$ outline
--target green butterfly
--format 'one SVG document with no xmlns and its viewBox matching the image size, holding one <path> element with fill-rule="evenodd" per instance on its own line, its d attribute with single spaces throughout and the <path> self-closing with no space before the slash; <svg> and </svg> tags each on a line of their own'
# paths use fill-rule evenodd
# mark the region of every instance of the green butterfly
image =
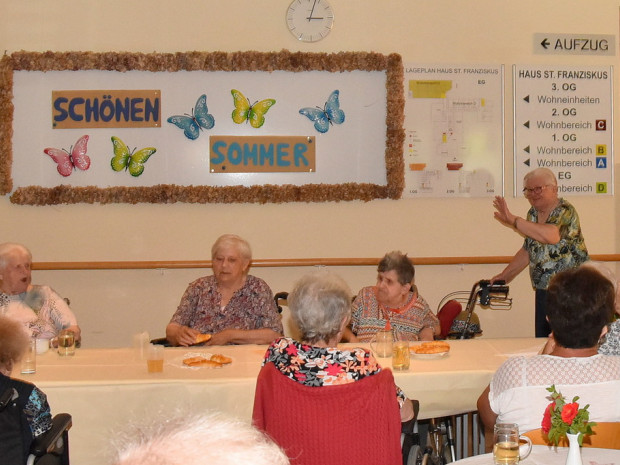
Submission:
<svg viewBox="0 0 620 465">
<path fill-rule="evenodd" d="M 265 122 L 265 115 L 271 106 L 272 106 L 276 103 L 276 99 L 266 99 L 251 105 L 246 97 L 239 90 L 232 89 L 231 91 L 234 101 L 235 109 L 232 113 L 232 118 L 235 123 L 240 124 L 247 120 L 249 121 L 251 126 L 255 128 L 260 128 Z"/>
<path fill-rule="evenodd" d="M 134 153 L 130 151 L 125 143 L 119 137 L 112 136 L 111 139 L 113 144 L 114 156 L 111 160 L 111 166 L 114 171 L 128 170 L 131 175 L 135 177 L 140 176 L 144 170 L 144 165 L 151 155 L 156 152 L 156 148 L 150 147 L 141 149 Z"/>
</svg>

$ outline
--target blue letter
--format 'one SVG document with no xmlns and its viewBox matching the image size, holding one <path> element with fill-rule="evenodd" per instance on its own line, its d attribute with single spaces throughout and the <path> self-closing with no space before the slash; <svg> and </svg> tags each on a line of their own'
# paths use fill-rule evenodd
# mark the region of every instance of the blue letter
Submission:
<svg viewBox="0 0 620 465">
<path fill-rule="evenodd" d="M 63 109 L 61 105 L 68 102 L 68 99 L 65 97 L 58 97 L 53 103 L 54 109 L 58 111 L 58 112 L 59 113 L 54 116 L 54 121 L 63 121 L 67 118 L 68 114 L 66 110 Z"/>
<path fill-rule="evenodd" d="M 221 153 L 219 149 L 221 148 L 225 148 L 226 144 L 222 141 L 218 141 L 212 145 L 211 150 L 212 154 L 216 155 L 215 159 L 212 155 L 211 162 L 213 164 L 220 164 L 224 162 L 225 158 L 224 154 Z"/>
<path fill-rule="evenodd" d="M 283 159 L 289 155 L 287 151 L 285 150 L 289 148 L 289 144 L 283 143 L 279 143 L 281 144 L 277 144 L 277 166 L 290 166 L 290 161 Z"/>
<path fill-rule="evenodd" d="M 229 147 L 227 152 L 227 156 L 230 163 L 234 165 L 239 165 L 243 159 L 243 155 L 241 147 L 238 142 L 233 142 Z M 235 156 L 235 152 L 238 154 Z"/>
<path fill-rule="evenodd" d="M 304 155 L 304 154 L 307 150 L 307 145 L 302 143 L 297 143 L 294 147 L 294 162 L 295 166 L 300 166 L 300 160 L 302 161 L 304 166 L 309 166 L 309 162 Z"/>
</svg>

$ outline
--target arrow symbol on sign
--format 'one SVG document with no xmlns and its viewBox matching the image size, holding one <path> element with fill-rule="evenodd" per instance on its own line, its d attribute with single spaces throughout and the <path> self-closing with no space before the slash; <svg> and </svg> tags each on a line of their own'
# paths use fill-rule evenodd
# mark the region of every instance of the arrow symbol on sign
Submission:
<svg viewBox="0 0 620 465">
<path fill-rule="evenodd" d="M 524 126 L 529 129 L 530 125 L 530 121 L 526 121 L 528 122 L 524 123 Z"/>
<path fill-rule="evenodd" d="M 546 49 L 547 49 L 550 44 L 547 39 L 546 37 L 541 43 L 541 44 L 545 50 Z"/>
<path fill-rule="evenodd" d="M 528 147 L 524 148 L 524 150 L 526 153 L 530 153 L 530 146 L 526 146 Z"/>
<path fill-rule="evenodd" d="M 523 98 L 523 100 L 527 102 L 528 104 L 530 100 L 530 96 L 529 95 Z"/>
<path fill-rule="evenodd" d="M 524 161 L 524 164 L 528 166 L 530 166 L 530 159 L 528 159 Z"/>
</svg>

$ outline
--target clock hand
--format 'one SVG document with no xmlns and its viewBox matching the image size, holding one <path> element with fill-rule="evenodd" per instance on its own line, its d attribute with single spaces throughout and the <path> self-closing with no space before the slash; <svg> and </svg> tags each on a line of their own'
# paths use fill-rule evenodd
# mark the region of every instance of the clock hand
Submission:
<svg viewBox="0 0 620 465">
<path fill-rule="evenodd" d="M 307 18 L 308 20 L 309 23 L 312 18 L 313 20 L 313 12 L 316 5 L 317 0 L 314 0 L 313 4 L 310 14 L 311 15 Z"/>
</svg>

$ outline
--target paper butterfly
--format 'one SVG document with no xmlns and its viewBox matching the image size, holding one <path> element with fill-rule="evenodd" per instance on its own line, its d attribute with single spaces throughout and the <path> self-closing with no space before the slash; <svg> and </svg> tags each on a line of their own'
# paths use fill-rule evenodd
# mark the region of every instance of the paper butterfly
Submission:
<svg viewBox="0 0 620 465">
<path fill-rule="evenodd" d="M 113 144 L 114 156 L 111 160 L 111 165 L 113 170 L 116 171 L 128 170 L 131 175 L 135 177 L 140 176 L 144 170 L 144 165 L 151 155 L 156 152 L 156 148 L 150 147 L 141 149 L 134 153 L 130 151 L 125 143 L 119 137 L 112 136 L 111 139 Z"/>
<path fill-rule="evenodd" d="M 57 170 L 62 176 L 66 177 L 70 175 L 75 167 L 81 170 L 87 170 L 90 166 L 91 160 L 86 154 L 89 135 L 84 135 L 78 139 L 75 145 L 71 147 L 69 151 L 52 148 L 48 148 L 44 149 L 44 153 L 50 156 L 57 164 Z"/>
<path fill-rule="evenodd" d="M 187 138 L 191 140 L 195 140 L 199 137 L 200 131 L 203 128 L 207 130 L 213 128 L 215 124 L 215 119 L 208 111 L 205 93 L 198 98 L 194 109 L 192 109 L 192 115 L 177 115 L 169 117 L 167 121 L 184 130 L 184 133 Z"/>
<path fill-rule="evenodd" d="M 323 109 L 319 107 L 311 108 L 309 107 L 300 109 L 299 113 L 305 116 L 309 119 L 314 122 L 314 126 L 317 131 L 321 133 L 326 133 L 329 129 L 330 125 L 335 124 L 342 124 L 345 120 L 345 115 L 344 111 L 340 109 L 339 98 L 339 90 L 334 90 L 327 99 Z"/>
<path fill-rule="evenodd" d="M 272 106 L 276 103 L 276 99 L 266 99 L 250 105 L 249 101 L 239 90 L 232 89 L 231 91 L 234 101 L 235 109 L 232 113 L 232 118 L 235 123 L 240 124 L 247 120 L 249 121 L 251 126 L 255 128 L 260 128 L 265 122 L 265 115 L 271 106 Z"/>
</svg>

